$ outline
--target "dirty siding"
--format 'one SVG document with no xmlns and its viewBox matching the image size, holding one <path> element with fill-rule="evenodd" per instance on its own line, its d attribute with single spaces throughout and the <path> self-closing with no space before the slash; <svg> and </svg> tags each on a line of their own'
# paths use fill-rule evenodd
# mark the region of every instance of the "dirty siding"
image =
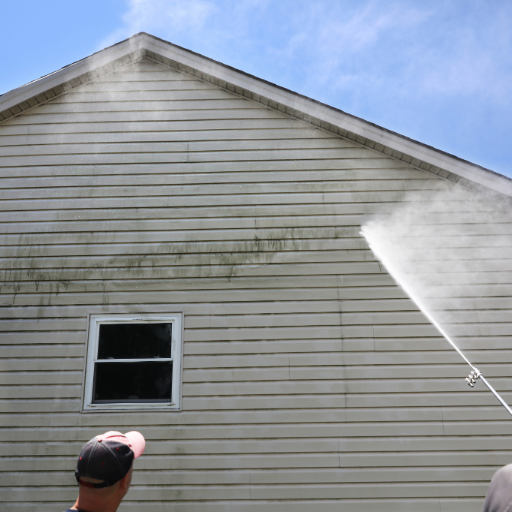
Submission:
<svg viewBox="0 0 512 512">
<path fill-rule="evenodd" d="M 373 257 L 359 233 L 361 222 L 377 213 L 388 212 L 414 190 L 428 203 L 438 191 L 455 185 L 187 75 L 145 60 L 60 97 L 0 125 L 1 284 L 0 407 L 0 497 L 3 512 L 25 510 L 45 512 L 65 509 L 77 496 L 73 475 L 75 458 L 85 440 L 109 428 L 140 429 L 149 441 L 146 454 L 137 461 L 133 487 L 121 510 L 168 510 L 214 512 L 235 511 L 302 512 L 353 511 L 479 511 L 488 480 L 498 465 L 510 462 L 511 422 L 489 393 L 466 390 L 463 378 L 468 370 Z M 183 412 L 80 413 L 88 313 L 163 313 L 184 311 Z M 478 336 L 464 335 L 469 357 L 485 361 L 486 374 L 505 395 L 510 388 L 510 293 L 503 292 L 508 273 L 478 291 L 488 297 L 501 331 L 490 319 Z M 471 210 L 472 195 L 461 190 L 461 215 Z M 511 217 L 499 204 L 489 203 L 489 211 Z M 486 245 L 486 236 L 476 237 L 474 242 Z M 510 234 L 511 221 L 502 224 Z"/>
</svg>

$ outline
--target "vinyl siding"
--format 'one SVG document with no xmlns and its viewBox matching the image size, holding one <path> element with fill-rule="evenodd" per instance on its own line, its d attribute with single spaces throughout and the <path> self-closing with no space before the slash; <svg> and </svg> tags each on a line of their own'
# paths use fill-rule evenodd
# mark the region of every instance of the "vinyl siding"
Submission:
<svg viewBox="0 0 512 512">
<path fill-rule="evenodd" d="M 439 204 L 428 220 L 440 270 L 436 300 L 441 320 L 455 333 L 459 344 L 510 403 L 512 320 L 511 276 L 512 214 L 505 206 L 482 199 L 476 222 L 474 212 L 475 195 L 449 182 L 182 73 L 145 60 L 83 86 L 0 125 L 0 260 L 1 264 L 0 313 L 0 501 L 5 512 L 65 510 L 77 496 L 73 473 L 79 449 L 90 437 L 109 429 L 140 430 L 147 439 L 147 451 L 136 463 L 133 486 L 120 510 L 231 512 L 322 512 L 479 511 L 492 472 L 511 459 L 512 422 L 482 384 L 471 391 L 463 381 L 469 369 L 374 258 L 359 230 L 364 221 L 412 199 L 427 207 L 440 191 L 457 190 L 456 206 Z M 88 315 L 103 313 L 162 313 L 184 311 L 183 412 L 80 413 Z M 459 260 L 475 259 L 473 285 L 459 290 L 459 310 L 452 311 L 449 291 Z M 472 247 L 458 234 L 470 224 Z"/>
</svg>

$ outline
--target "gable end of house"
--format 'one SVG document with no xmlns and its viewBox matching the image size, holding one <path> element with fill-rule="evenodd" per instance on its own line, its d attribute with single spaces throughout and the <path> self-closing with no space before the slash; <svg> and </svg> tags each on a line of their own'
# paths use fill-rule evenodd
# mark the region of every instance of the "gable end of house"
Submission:
<svg viewBox="0 0 512 512">
<path fill-rule="evenodd" d="M 367 121 L 234 68 L 146 33 L 143 32 L 32 82 L 0 96 L 0 124 L 11 119 L 110 73 L 119 71 L 124 67 L 145 60 L 149 60 L 187 74 L 302 121 L 407 164 L 416 169 L 432 174 L 481 194 L 493 200 L 512 206 L 512 180 L 488 169 L 386 129 Z"/>
</svg>

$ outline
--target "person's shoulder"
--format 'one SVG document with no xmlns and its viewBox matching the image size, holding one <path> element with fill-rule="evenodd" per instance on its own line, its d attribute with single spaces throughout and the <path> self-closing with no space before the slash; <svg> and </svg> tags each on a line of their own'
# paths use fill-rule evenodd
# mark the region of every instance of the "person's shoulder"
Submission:
<svg viewBox="0 0 512 512">
<path fill-rule="evenodd" d="M 512 464 L 509 464 L 498 469 L 492 478 L 484 501 L 483 512 L 501 512 L 508 509 L 512 504 Z"/>
<path fill-rule="evenodd" d="M 494 479 L 503 478 L 507 478 L 512 477 L 512 464 L 507 464 L 497 470 L 493 477 L 493 481 Z"/>
</svg>

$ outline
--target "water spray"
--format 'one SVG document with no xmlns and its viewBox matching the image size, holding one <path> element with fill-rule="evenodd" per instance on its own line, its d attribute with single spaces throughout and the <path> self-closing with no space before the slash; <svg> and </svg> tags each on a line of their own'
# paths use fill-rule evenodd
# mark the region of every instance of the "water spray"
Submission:
<svg viewBox="0 0 512 512">
<path fill-rule="evenodd" d="M 419 298 L 415 295 L 407 282 L 399 277 L 400 272 L 389 258 L 385 257 L 385 251 L 382 250 L 377 240 L 371 241 L 371 236 L 366 226 L 363 226 L 360 234 L 365 238 L 370 248 L 389 273 L 421 311 L 471 368 L 471 372 L 465 380 L 472 389 L 479 378 L 512 416 L 512 410 L 508 405 L 491 385 L 479 370 L 474 366 L 457 346 L 446 332 L 430 313 Z"/>
</svg>

